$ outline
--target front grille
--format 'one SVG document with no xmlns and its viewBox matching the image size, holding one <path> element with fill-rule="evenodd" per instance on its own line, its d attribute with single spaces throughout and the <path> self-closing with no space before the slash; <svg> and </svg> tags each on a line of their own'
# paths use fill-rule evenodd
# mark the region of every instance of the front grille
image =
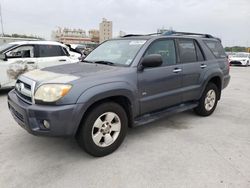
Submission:
<svg viewBox="0 0 250 188">
<path fill-rule="evenodd" d="M 32 87 L 34 87 L 33 85 L 33 81 L 31 81 L 26 79 L 22 80 L 24 79 L 18 79 L 16 83 L 15 90 L 19 98 L 23 100 L 23 101 L 28 103 L 31 104 L 32 102 Z"/>
<path fill-rule="evenodd" d="M 24 95 L 16 90 L 19 96 L 20 97 L 26 101 L 30 102 L 31 103 L 32 102 L 32 98 L 25 95 Z"/>
<path fill-rule="evenodd" d="M 14 116 L 22 122 L 24 123 L 24 118 L 22 114 L 21 114 L 17 111 L 10 105 L 9 104 L 9 108 L 11 112 L 12 112 Z"/>
<path fill-rule="evenodd" d="M 238 65 L 242 65 L 243 64 L 239 61 L 231 61 L 230 64 Z"/>
</svg>

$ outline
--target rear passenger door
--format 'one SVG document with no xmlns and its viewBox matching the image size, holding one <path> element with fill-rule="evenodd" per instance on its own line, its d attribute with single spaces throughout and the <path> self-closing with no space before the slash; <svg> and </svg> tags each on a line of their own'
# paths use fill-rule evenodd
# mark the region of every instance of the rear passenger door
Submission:
<svg viewBox="0 0 250 188">
<path fill-rule="evenodd" d="M 198 100 L 199 96 L 202 83 L 202 79 L 205 73 L 207 66 L 205 62 L 204 54 L 203 53 L 197 41 L 193 39 L 178 39 L 177 42 L 178 44 L 179 58 L 182 65 L 182 87 L 183 91 L 182 102 L 186 102 L 194 100 Z"/>
<path fill-rule="evenodd" d="M 46 67 L 59 65 L 66 64 L 71 62 L 68 56 L 68 54 L 65 50 L 65 49 L 58 45 L 38 45 L 37 48 L 38 58 L 37 60 L 38 68 L 42 68 Z"/>
<path fill-rule="evenodd" d="M 151 44 L 146 51 L 144 57 L 145 57 L 151 54 L 160 54 L 163 60 L 163 64 L 159 67 L 150 68 L 146 68 L 142 71 L 138 72 L 138 83 L 140 103 L 141 114 L 145 114 L 154 111 L 163 109 L 181 103 L 181 65 L 177 63 L 175 43 L 174 39 L 161 39 L 153 42 Z"/>
</svg>

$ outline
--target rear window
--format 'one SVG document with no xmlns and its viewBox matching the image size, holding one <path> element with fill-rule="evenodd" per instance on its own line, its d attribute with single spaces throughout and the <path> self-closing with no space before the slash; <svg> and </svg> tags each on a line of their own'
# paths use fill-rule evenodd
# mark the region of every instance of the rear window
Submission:
<svg viewBox="0 0 250 188">
<path fill-rule="evenodd" d="M 209 41 L 208 40 L 204 41 L 205 43 L 214 55 L 216 58 L 226 58 L 227 56 L 220 42 L 218 41 Z"/>
</svg>

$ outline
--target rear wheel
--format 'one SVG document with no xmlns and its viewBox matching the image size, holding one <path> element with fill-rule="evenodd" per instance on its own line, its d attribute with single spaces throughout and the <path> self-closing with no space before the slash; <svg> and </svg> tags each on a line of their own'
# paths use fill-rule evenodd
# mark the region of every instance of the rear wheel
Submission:
<svg viewBox="0 0 250 188">
<path fill-rule="evenodd" d="M 219 93 L 218 87 L 213 83 L 208 83 L 208 84 L 205 90 L 204 91 L 202 96 L 200 100 L 199 101 L 199 105 L 194 110 L 196 113 L 197 114 L 201 116 L 207 116 L 211 115 L 214 111 L 217 105 Z"/>
<path fill-rule="evenodd" d="M 77 140 L 80 146 L 88 153 L 94 156 L 99 157 L 107 155 L 111 153 L 117 149 L 120 145 L 124 139 L 126 135 L 128 124 L 128 120 L 127 115 L 125 111 L 119 104 L 111 102 L 107 102 L 94 107 L 87 115 L 81 126 L 80 130 L 78 132 L 77 136 Z"/>
</svg>

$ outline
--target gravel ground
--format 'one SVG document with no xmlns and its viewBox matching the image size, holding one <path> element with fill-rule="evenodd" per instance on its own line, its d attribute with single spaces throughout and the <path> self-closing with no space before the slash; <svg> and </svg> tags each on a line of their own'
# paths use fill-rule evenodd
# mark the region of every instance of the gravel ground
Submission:
<svg viewBox="0 0 250 188">
<path fill-rule="evenodd" d="M 184 187 L 197 188 L 205 187 L 210 188 L 222 187 L 249 188 L 250 184 L 250 68 L 240 67 L 231 67 L 231 74 L 232 78 L 229 87 L 223 91 L 222 99 L 219 103 L 217 109 L 213 115 L 205 118 L 199 117 L 190 111 L 178 114 L 141 127 L 130 129 L 124 142 L 116 152 L 103 158 L 94 158 L 81 151 L 74 139 L 59 138 L 37 137 L 29 134 L 16 124 L 12 118 L 7 108 L 7 91 L 0 91 L 0 187 L 26 187 L 111 187 L 127 187 L 131 188 L 148 187 L 180 188 Z"/>
</svg>

